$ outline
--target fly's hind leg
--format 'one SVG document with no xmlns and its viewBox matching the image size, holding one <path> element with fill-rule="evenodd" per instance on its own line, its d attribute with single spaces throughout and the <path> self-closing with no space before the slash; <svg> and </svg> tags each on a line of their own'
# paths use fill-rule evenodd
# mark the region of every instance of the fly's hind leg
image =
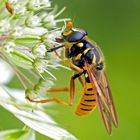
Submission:
<svg viewBox="0 0 140 140">
<path fill-rule="evenodd" d="M 68 106 L 72 105 L 68 102 L 62 101 L 63 100 L 54 97 L 46 99 L 38 99 L 40 100 L 36 99 L 32 99 L 32 98 L 29 94 L 27 89 L 26 93 L 26 97 L 25 98 L 31 102 L 38 103 L 43 103 L 56 102 L 56 103 Z M 65 92 L 70 90 L 67 88 L 63 88 L 61 89 L 50 89 L 46 91 L 49 92 L 56 92 L 54 93 L 61 92 Z"/>
<path fill-rule="evenodd" d="M 62 105 L 70 106 L 72 105 L 68 102 L 63 101 L 57 98 L 50 98 L 42 100 L 37 100 L 31 99 L 31 98 L 27 96 L 26 99 L 30 101 L 30 102 L 39 103 L 44 103 L 55 102 Z"/>
<path fill-rule="evenodd" d="M 73 103 L 75 91 L 75 84 L 74 80 L 79 77 L 80 77 L 82 73 L 78 74 L 76 74 L 71 77 L 70 84 L 70 89 L 66 88 L 62 89 L 51 89 L 47 91 L 50 92 L 59 92 L 66 91 L 70 91 L 70 97 L 69 102 L 62 101 L 61 99 L 55 98 L 53 98 L 55 97 L 46 99 L 40 100 L 32 99 L 28 96 L 26 96 L 26 99 L 30 101 L 31 102 L 39 103 L 43 103 L 56 102 L 56 103 L 68 106 L 71 106 Z"/>
</svg>

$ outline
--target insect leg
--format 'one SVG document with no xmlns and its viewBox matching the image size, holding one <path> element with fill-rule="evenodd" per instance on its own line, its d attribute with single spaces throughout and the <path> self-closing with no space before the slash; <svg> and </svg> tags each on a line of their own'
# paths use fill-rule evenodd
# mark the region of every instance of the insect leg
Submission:
<svg viewBox="0 0 140 140">
<path fill-rule="evenodd" d="M 71 77 L 70 84 L 70 104 L 73 104 L 74 97 L 75 91 L 75 82 L 74 82 L 76 78 L 78 78 L 84 73 L 79 73 L 77 74 L 76 74 Z"/>
<path fill-rule="evenodd" d="M 68 66 L 73 69 L 79 73 L 82 73 L 83 71 L 84 70 L 80 68 L 75 65 L 69 61 L 64 59 L 63 57 L 56 52 L 56 50 L 60 48 L 65 47 L 64 45 L 56 47 L 46 50 L 48 51 L 45 52 L 53 52 L 54 51 L 57 57 L 62 60 L 62 62 L 66 64 L 66 65 L 70 65 Z M 67 49 L 66 48 L 66 50 L 67 50 Z"/>
<path fill-rule="evenodd" d="M 68 64 L 70 68 L 73 69 L 79 73 L 83 73 L 83 69 L 80 68 L 75 65 L 69 61 L 64 59 L 65 58 L 61 58 L 63 57 L 61 56 L 55 51 L 54 51 L 57 57 L 62 60 L 62 62 L 66 64 L 67 66 Z"/>
<path fill-rule="evenodd" d="M 85 85 L 83 80 L 81 76 L 79 77 L 78 78 L 78 79 L 81 84 L 83 88 L 84 86 Z"/>
<path fill-rule="evenodd" d="M 56 103 L 68 106 L 72 105 L 68 102 L 65 102 L 57 98 L 50 98 L 42 100 L 37 100 L 31 99 L 31 98 L 27 96 L 27 97 L 25 98 L 31 102 L 39 103 L 43 103 L 56 102 Z"/>
<path fill-rule="evenodd" d="M 68 106 L 73 105 L 69 102 L 71 101 L 67 102 L 60 100 L 62 99 L 55 98 L 51 98 L 40 100 L 33 99 L 29 96 L 27 94 L 26 99 L 30 101 L 30 102 L 41 103 L 55 102 L 56 102 L 56 103 Z M 67 92 L 71 90 L 68 88 L 63 88 L 61 89 L 50 89 L 46 91 L 48 92 L 52 92 L 56 93 Z M 76 93 L 83 93 L 78 90 L 76 90 Z"/>
<path fill-rule="evenodd" d="M 47 92 L 56 93 L 69 92 L 70 90 L 70 88 L 66 88 L 68 87 L 64 88 L 52 88 L 48 90 L 47 91 Z M 81 94 L 82 92 L 80 90 L 76 89 L 75 88 L 76 93 Z"/>
<path fill-rule="evenodd" d="M 52 89 L 47 90 L 47 92 L 68 92 L 69 90 L 69 88 L 65 88 L 55 89 L 52 88 Z"/>
</svg>

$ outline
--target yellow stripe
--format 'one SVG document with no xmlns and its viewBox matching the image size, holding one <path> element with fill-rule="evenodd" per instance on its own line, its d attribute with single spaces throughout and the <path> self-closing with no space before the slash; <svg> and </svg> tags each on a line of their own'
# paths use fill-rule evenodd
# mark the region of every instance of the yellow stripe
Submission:
<svg viewBox="0 0 140 140">
<path fill-rule="evenodd" d="M 92 84 L 90 83 L 86 83 L 85 86 L 86 91 L 87 89 L 92 88 Z"/>
<path fill-rule="evenodd" d="M 88 48 L 84 51 L 84 55 L 90 50 L 94 49 L 92 48 Z"/>
<path fill-rule="evenodd" d="M 96 64 L 96 56 L 94 55 L 92 62 L 94 64 Z"/>
<path fill-rule="evenodd" d="M 70 35 L 70 34 L 74 31 L 71 30 L 63 32 L 63 35 L 66 36 Z"/>
<path fill-rule="evenodd" d="M 81 53 L 79 54 L 75 57 L 75 60 L 80 60 L 82 55 Z"/>
<path fill-rule="evenodd" d="M 86 83 L 84 89 L 84 94 L 79 101 L 79 102 L 75 110 L 75 114 L 79 116 L 81 116 L 86 115 L 90 113 L 95 109 L 97 105 L 96 96 L 96 91 L 97 93 L 96 89 L 91 90 L 93 91 L 89 91 L 86 89 L 92 88 L 92 84 L 90 83 Z M 88 94 L 90 95 L 85 95 Z M 94 100 L 96 101 L 91 101 Z"/>
<path fill-rule="evenodd" d="M 79 46 L 77 47 L 83 47 L 84 44 L 81 42 L 75 45 Z"/>
</svg>

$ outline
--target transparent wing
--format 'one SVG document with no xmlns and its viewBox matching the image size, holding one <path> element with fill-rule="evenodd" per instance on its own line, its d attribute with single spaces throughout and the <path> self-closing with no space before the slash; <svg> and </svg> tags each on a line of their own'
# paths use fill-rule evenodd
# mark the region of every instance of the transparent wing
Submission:
<svg viewBox="0 0 140 140">
<path fill-rule="evenodd" d="M 108 105 L 111 113 L 112 121 L 115 127 L 119 126 L 118 125 L 118 120 L 117 113 L 115 108 L 113 99 L 112 95 L 108 82 L 105 72 L 103 72 L 105 71 L 101 72 L 100 81 L 98 81 L 98 83 L 100 87 L 102 90 L 103 92 L 104 90 L 105 96 L 107 99 Z"/>
<path fill-rule="evenodd" d="M 96 96 L 99 110 L 101 114 L 101 116 L 103 120 L 103 121 L 108 133 L 111 134 L 112 128 L 112 122 L 116 128 L 118 124 L 117 114 L 114 106 L 114 105 L 111 92 L 104 72 L 101 72 L 93 71 L 93 66 L 92 68 L 89 64 L 85 63 L 85 64 L 87 67 L 87 72 L 89 76 L 89 78 L 91 82 L 93 85 L 94 88 L 94 84 L 97 90 L 97 94 Z"/>
</svg>

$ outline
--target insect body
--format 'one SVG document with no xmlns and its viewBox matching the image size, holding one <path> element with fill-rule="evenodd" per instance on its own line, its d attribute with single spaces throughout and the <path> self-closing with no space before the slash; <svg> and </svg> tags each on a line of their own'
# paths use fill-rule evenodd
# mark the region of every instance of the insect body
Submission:
<svg viewBox="0 0 140 140">
<path fill-rule="evenodd" d="M 104 70 L 104 60 L 103 55 L 101 51 L 98 47 L 97 44 L 90 41 L 88 37 L 87 38 L 87 34 L 84 30 L 73 28 L 72 23 L 68 23 L 67 26 L 69 30 L 63 32 L 62 35 L 64 39 L 66 42 L 65 49 L 66 47 L 66 57 L 72 59 L 72 63 L 77 67 L 83 70 L 82 71 L 81 73 L 78 69 L 73 68 L 78 72 L 71 78 L 71 81 L 74 81 L 78 77 L 83 86 L 83 92 L 84 92 L 76 108 L 75 113 L 80 116 L 85 115 L 94 110 L 97 104 L 104 123 L 107 130 L 109 134 L 111 134 L 112 128 L 112 122 L 115 127 L 117 127 L 118 123 L 117 114 L 114 105 L 110 88 L 109 87 L 107 79 Z M 70 82 L 73 83 L 70 85 L 71 90 L 69 91 L 73 92 L 75 91 L 73 91 L 75 87 L 74 82 Z M 84 81 L 81 77 L 82 73 L 84 76 Z"/>
<path fill-rule="evenodd" d="M 99 71 L 103 69 L 103 58 L 99 49 L 100 48 L 98 48 L 86 38 L 87 34 L 85 31 L 71 28 L 70 30 L 62 33 L 63 37 L 67 42 L 72 43 L 72 45 L 69 49 L 69 46 L 66 51 L 66 55 L 68 58 L 72 58 L 72 60 L 73 64 L 82 69 L 83 69 L 84 79 L 84 86 L 83 84 L 84 89 L 84 93 L 78 104 L 76 108 L 75 113 L 80 116 L 85 115 L 92 111 L 96 106 L 97 103 L 96 98 L 97 91 L 95 85 L 92 85 L 88 74 L 85 66 L 85 62 L 86 62 L 90 65 L 94 64 L 96 66 L 94 66 L 97 71 Z"/>
<path fill-rule="evenodd" d="M 83 30 L 74 28 L 71 22 L 69 22 L 68 21 L 66 30 L 62 33 L 62 39 L 55 39 L 64 42 L 64 45 L 47 50 L 47 53 L 52 52 L 54 51 L 57 56 L 65 63 L 69 65 L 74 71 L 75 72 L 73 76 L 71 77 L 70 82 L 70 100 L 68 103 L 56 98 L 54 98 L 43 100 L 37 101 L 33 100 L 28 97 L 26 98 L 33 102 L 48 103 L 46 102 L 54 101 L 61 104 L 66 105 L 72 105 L 74 99 L 75 89 L 75 79 L 79 78 L 78 79 L 82 85 L 83 89 L 83 94 L 75 110 L 75 114 L 82 116 L 88 114 L 95 109 L 96 106 L 98 106 L 101 116 L 108 133 L 111 134 L 112 130 L 112 124 L 116 127 L 118 126 L 118 122 L 117 115 L 114 105 L 112 95 L 106 76 L 104 68 L 104 60 L 103 55 L 101 51 L 98 47 L 97 44 L 89 40 L 88 36 L 87 38 L 87 33 Z M 56 51 L 57 49 L 61 48 L 64 47 L 65 49 L 65 54 L 68 59 L 68 60 L 63 59 Z M 58 90 L 53 90 L 56 91 Z"/>
</svg>

